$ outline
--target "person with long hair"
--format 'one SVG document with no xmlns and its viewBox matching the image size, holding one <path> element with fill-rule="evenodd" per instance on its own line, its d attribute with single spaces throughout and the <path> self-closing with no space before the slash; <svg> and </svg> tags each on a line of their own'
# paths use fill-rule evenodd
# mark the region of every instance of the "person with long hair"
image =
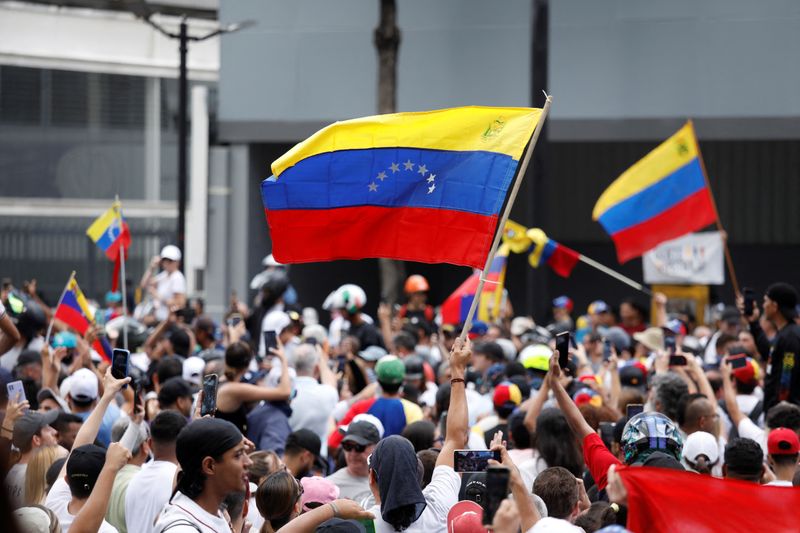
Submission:
<svg viewBox="0 0 800 533">
<path fill-rule="evenodd" d="M 533 447 L 537 450 L 539 458 L 543 461 L 545 468 L 559 466 L 565 468 L 576 477 L 582 476 L 584 466 L 581 449 L 574 433 L 570 427 L 566 418 L 560 410 L 555 408 L 549 408 L 543 410 L 537 419 L 536 426 L 536 431 L 533 437 Z"/>
<path fill-rule="evenodd" d="M 26 505 L 32 505 L 43 504 L 47 493 L 46 488 L 47 484 L 46 479 L 46 474 L 51 465 L 59 459 L 68 455 L 68 452 L 63 447 L 56 445 L 49 445 L 37 449 L 29 460 L 25 475 L 25 495 Z"/>
<path fill-rule="evenodd" d="M 254 355 L 251 346 L 242 340 L 229 346 L 225 353 L 225 371 L 224 378 L 218 389 L 216 418 L 230 421 L 244 434 L 246 434 L 248 405 L 260 401 L 277 401 L 288 400 L 291 394 L 291 383 L 288 366 L 282 345 L 272 351 L 279 361 L 281 373 L 281 377 L 277 388 L 269 388 L 248 383 L 242 383 L 242 379 L 247 372 Z"/>
</svg>

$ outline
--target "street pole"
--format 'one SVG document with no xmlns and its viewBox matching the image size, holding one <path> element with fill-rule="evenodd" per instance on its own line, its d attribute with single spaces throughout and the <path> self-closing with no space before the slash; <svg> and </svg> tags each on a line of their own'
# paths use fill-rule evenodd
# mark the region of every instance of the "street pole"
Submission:
<svg viewBox="0 0 800 533">
<path fill-rule="evenodd" d="M 179 79 L 178 148 L 178 199 L 177 247 L 181 250 L 182 258 L 179 268 L 183 269 L 187 261 L 185 243 L 185 231 L 188 175 L 187 166 L 188 119 L 187 114 L 188 101 L 187 64 L 188 40 L 188 29 L 185 16 L 180 22 L 179 41 L 180 64 Z"/>
</svg>

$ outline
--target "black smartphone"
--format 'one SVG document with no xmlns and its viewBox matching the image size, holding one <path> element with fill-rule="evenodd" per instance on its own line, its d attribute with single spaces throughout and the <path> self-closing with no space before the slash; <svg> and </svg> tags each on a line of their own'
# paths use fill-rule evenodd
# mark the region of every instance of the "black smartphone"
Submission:
<svg viewBox="0 0 800 533">
<path fill-rule="evenodd" d="M 112 361 L 111 370 L 112 376 L 116 379 L 123 379 L 128 376 L 130 352 L 124 349 L 114 349 L 112 355 Z M 127 387 L 127 385 L 123 385 L 123 389 Z"/>
<path fill-rule="evenodd" d="M 687 360 L 685 356 L 681 355 L 670 355 L 669 362 L 669 366 L 687 366 Z"/>
<path fill-rule="evenodd" d="M 218 376 L 215 374 L 209 374 L 204 376 L 203 381 L 203 395 L 201 407 L 201 416 L 209 415 L 214 416 L 216 411 L 216 403 L 218 383 Z"/>
<path fill-rule="evenodd" d="M 600 422 L 599 427 L 601 439 L 608 449 L 611 450 L 612 443 L 614 442 L 614 432 L 615 434 L 616 423 L 612 422 Z"/>
<path fill-rule="evenodd" d="M 732 369 L 737 369 L 745 367 L 747 362 L 746 359 L 746 355 L 742 354 L 743 355 L 738 355 L 734 357 L 728 357 L 727 360 L 731 365 Z"/>
<path fill-rule="evenodd" d="M 744 302 L 743 311 L 743 315 L 747 318 L 751 316 L 754 312 L 755 300 L 755 292 L 750 287 L 744 287 L 743 290 L 743 298 Z"/>
<path fill-rule="evenodd" d="M 672 355 L 676 352 L 676 338 L 672 335 L 665 335 L 664 340 L 665 351 L 669 354 Z"/>
<path fill-rule="evenodd" d="M 488 460 L 493 459 L 500 462 L 500 454 L 498 451 L 484 450 L 454 450 L 454 471 L 461 473 L 466 473 L 485 472 L 489 467 Z"/>
<path fill-rule="evenodd" d="M 228 318 L 226 322 L 227 326 L 231 328 L 232 328 L 238 325 L 243 319 L 242 315 L 238 313 L 232 313 Z"/>
<path fill-rule="evenodd" d="M 272 355 L 271 349 L 277 349 L 278 346 L 277 341 L 277 333 L 274 331 L 264 331 L 263 334 L 265 349 L 264 355 L 267 357 L 273 356 Z"/>
<path fill-rule="evenodd" d="M 483 511 L 483 526 L 492 525 L 495 514 L 503 501 L 508 497 L 509 491 L 510 471 L 507 467 L 499 466 L 490 466 L 486 472 L 486 500 Z"/>
<path fill-rule="evenodd" d="M 570 337 L 569 332 L 563 332 L 556 335 L 556 349 L 559 355 L 559 366 L 561 367 L 562 371 L 566 371 L 569 360 L 569 339 Z"/>
<path fill-rule="evenodd" d="M 611 346 L 611 342 L 607 339 L 603 338 L 603 360 L 607 362 L 610 358 L 612 354 Z"/>
<path fill-rule="evenodd" d="M 141 394 L 142 390 L 141 380 L 136 380 L 133 384 L 134 394 L 133 405 L 134 409 L 134 413 L 143 412 L 143 405 L 142 398 Z"/>
<path fill-rule="evenodd" d="M 643 413 L 644 408 L 644 404 L 629 404 L 626 408 L 626 415 L 628 420 L 639 414 Z"/>
</svg>

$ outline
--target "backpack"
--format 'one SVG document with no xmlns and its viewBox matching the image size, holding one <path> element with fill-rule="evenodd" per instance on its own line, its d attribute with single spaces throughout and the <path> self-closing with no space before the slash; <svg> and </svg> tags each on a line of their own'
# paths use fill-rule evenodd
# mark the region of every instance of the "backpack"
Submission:
<svg viewBox="0 0 800 533">
<path fill-rule="evenodd" d="M 748 416 L 755 425 L 763 412 L 764 405 L 762 400 L 759 400 Z M 739 437 L 737 425 L 733 424 L 728 436 L 729 440 Z M 730 419 L 730 415 L 727 409 L 724 399 L 722 399 L 717 402 L 721 408 Z"/>
</svg>

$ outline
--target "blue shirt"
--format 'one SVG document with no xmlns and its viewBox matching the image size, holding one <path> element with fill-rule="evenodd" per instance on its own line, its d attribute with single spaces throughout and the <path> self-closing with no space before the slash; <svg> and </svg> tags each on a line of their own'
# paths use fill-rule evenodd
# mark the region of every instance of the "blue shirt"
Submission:
<svg viewBox="0 0 800 533">
<path fill-rule="evenodd" d="M 102 420 L 96 440 L 105 447 L 108 447 L 111 441 L 111 430 L 113 425 L 120 416 L 121 415 L 121 411 L 117 405 L 112 402 L 107 408 Z M 85 421 L 91 413 L 89 410 L 88 412 L 74 413 Z"/>
</svg>

